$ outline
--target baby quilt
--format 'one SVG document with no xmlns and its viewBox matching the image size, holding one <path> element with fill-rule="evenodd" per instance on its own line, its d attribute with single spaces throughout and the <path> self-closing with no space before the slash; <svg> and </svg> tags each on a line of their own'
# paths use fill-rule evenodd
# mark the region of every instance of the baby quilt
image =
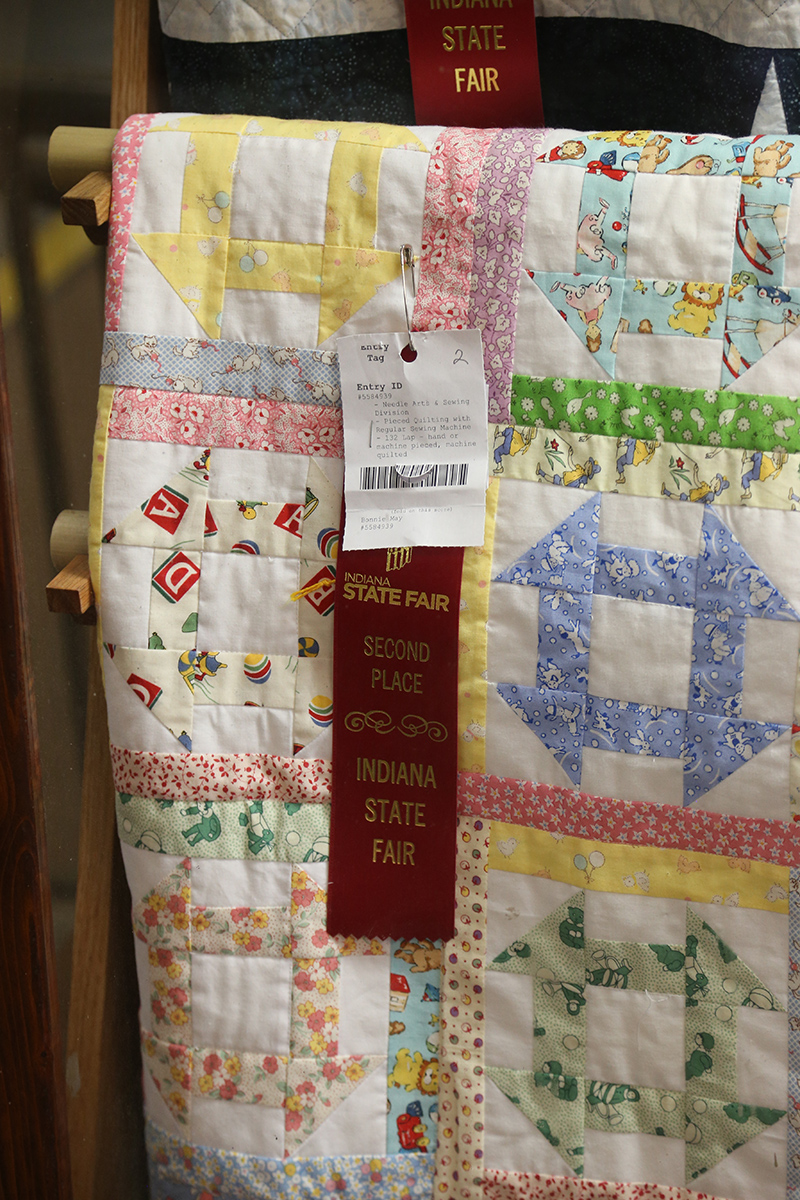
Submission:
<svg viewBox="0 0 800 1200">
<path fill-rule="evenodd" d="M 800 1186 L 800 900 L 798 655 L 800 650 L 800 216 L 795 211 L 800 145 L 781 135 L 739 139 L 656 130 L 472 130 L 174 115 L 131 117 L 118 135 L 89 548 L 99 612 L 119 832 L 132 896 L 151 1186 L 155 1200 L 343 1197 L 468 1199 L 796 1200 Z M 339 336 L 405 331 L 400 245 L 419 260 L 413 328 L 481 330 L 490 422 L 485 540 L 464 551 L 458 634 L 458 823 L 453 939 L 334 937 L 326 931 L 334 696 L 332 647 L 343 469 Z M 398 869 L 398 887 L 414 887 L 413 863 Z"/>
</svg>

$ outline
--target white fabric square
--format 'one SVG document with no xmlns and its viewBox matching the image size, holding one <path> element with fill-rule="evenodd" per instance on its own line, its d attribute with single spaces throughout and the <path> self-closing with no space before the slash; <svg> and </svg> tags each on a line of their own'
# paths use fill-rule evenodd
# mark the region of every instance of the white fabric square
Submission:
<svg viewBox="0 0 800 1200">
<path fill-rule="evenodd" d="M 536 376 L 567 376 L 582 379 L 609 380 L 609 374 L 589 351 L 530 277 L 523 270 L 520 274 L 520 283 L 513 367 L 514 373 Z"/>
<path fill-rule="evenodd" d="M 546 162 L 537 164 L 531 178 L 522 254 L 522 267 L 543 271 L 560 272 L 572 272 L 576 271 L 577 241 L 581 195 L 585 173 L 584 169 Z"/>
<path fill-rule="evenodd" d="M 304 455 L 253 450 L 219 448 L 212 451 L 209 484 L 209 498 L 285 503 L 305 503 L 305 491 L 310 459 Z"/>
<path fill-rule="evenodd" d="M 102 536 L 116 527 L 170 479 L 200 457 L 205 447 L 186 446 L 169 443 L 142 442 L 111 438 L 107 441 L 103 497 Z"/>
<path fill-rule="evenodd" d="M 492 557 L 492 575 L 501 572 L 586 502 L 588 496 L 579 489 L 551 487 L 528 481 L 505 479 L 500 484 Z M 519 585 L 510 585 L 525 593 L 535 590 Z"/>
<path fill-rule="evenodd" d="M 296 752 L 295 757 L 303 759 L 319 758 L 328 759 L 332 759 L 332 729 L 330 728 L 321 732 L 309 742 L 306 743 L 300 750 Z"/>
<path fill-rule="evenodd" d="M 586 1036 L 587 1044 L 585 1073 L 587 1078 L 608 1081 L 623 1081 L 629 1085 L 683 1091 L 685 1086 L 684 1020 L 685 996 L 595 987 L 586 987 Z"/>
<path fill-rule="evenodd" d="M 430 158 L 428 154 L 396 148 L 387 148 L 382 152 L 378 186 L 378 215 L 375 245 L 377 249 L 398 253 L 400 245 L 408 242 L 418 254 L 422 241 L 422 221 L 427 175 Z"/>
<path fill-rule="evenodd" d="M 535 733 L 505 701 L 491 685 L 487 693 L 487 727 L 485 733 L 485 769 L 487 773 L 519 779 L 528 779 L 572 789 L 573 782 Z M 482 771 L 480 763 L 469 769 Z"/>
<path fill-rule="evenodd" d="M 344 955 L 340 960 L 339 1008 L 340 1012 L 339 1055 L 361 1054 L 386 1056 L 388 1046 L 388 1025 L 390 960 L 388 955 Z"/>
<path fill-rule="evenodd" d="M 253 1051 L 288 1056 L 291 1006 L 291 987 L 292 965 L 290 959 L 246 958 L 230 955 L 192 954 L 192 993 L 193 1037 L 196 1045 L 216 1049 L 234 1048 L 239 1051 Z"/>
<path fill-rule="evenodd" d="M 609 1133 L 587 1129 L 584 1135 L 585 1177 L 624 1182 L 652 1182 L 667 1186 L 683 1187 L 685 1183 L 685 1142 L 679 1139 L 639 1133 Z M 705 1191 L 708 1185 L 705 1174 L 702 1185 Z"/>
<path fill-rule="evenodd" d="M 681 709 L 688 708 L 689 680 L 694 613 L 691 609 L 654 604 L 595 594 L 592 605 L 588 691 L 594 696 Z"/>
<path fill-rule="evenodd" d="M 229 341 L 287 346 L 315 347 L 318 342 L 320 295 L 312 293 L 290 293 L 230 288 L 225 290 L 220 337 Z"/>
<path fill-rule="evenodd" d="M 787 732 L 701 797 L 697 806 L 713 812 L 785 821 L 789 820 L 790 759 L 791 733 Z"/>
<path fill-rule="evenodd" d="M 585 936 L 592 939 L 641 943 L 645 944 L 656 941 L 660 944 L 677 945 L 686 942 L 686 905 L 684 901 L 655 897 L 602 892 L 587 890 L 585 898 Z"/>
<path fill-rule="evenodd" d="M 484 1142 L 484 1161 L 487 1168 L 561 1176 L 569 1176 L 574 1174 L 567 1163 L 528 1119 L 503 1093 L 488 1076 L 484 1076 L 485 1097 L 484 1114 L 485 1127 Z"/>
<path fill-rule="evenodd" d="M 247 706 L 197 705 L 194 709 L 194 720 L 192 734 L 192 749 L 194 753 L 267 753 L 290 757 L 293 752 L 292 729 L 292 715 L 290 711 Z"/>
<path fill-rule="evenodd" d="M 325 240 L 325 224 L 330 166 L 336 143 L 331 141 L 274 137 L 241 137 L 232 197 L 230 236 L 235 239 L 267 240 L 277 242 L 323 244 Z M 292 188 L 291 203 L 287 203 L 286 182 L 290 177 L 299 185 Z"/>
<path fill-rule="evenodd" d="M 728 1200 L 784 1200 L 786 1193 L 787 1144 L 786 1137 L 787 1122 L 784 1118 L 726 1157 L 702 1176 L 702 1189 L 708 1196 L 724 1196 Z"/>
<path fill-rule="evenodd" d="M 194 1144 L 211 1146 L 241 1154 L 250 1154 L 262 1157 L 279 1158 L 283 1157 L 285 1113 L 282 1109 L 270 1108 L 260 1104 L 247 1104 L 215 1099 L 204 1096 L 192 1095 L 191 1139 Z"/>
<path fill-rule="evenodd" d="M 591 794 L 625 800 L 682 806 L 684 789 L 683 764 L 680 759 L 623 753 L 598 749 L 585 745 L 582 752 L 581 790 Z M 705 808 L 707 796 L 699 803 Z"/>
<path fill-rule="evenodd" d="M 699 554 L 704 506 L 699 504 L 675 503 L 662 499 L 626 495 L 610 492 L 602 495 L 599 520 L 598 543 L 665 551 L 695 557 Z"/>
<path fill-rule="evenodd" d="M 698 388 L 719 388 L 722 365 L 723 343 L 721 339 L 699 338 L 675 335 L 629 333 L 620 333 L 617 345 L 616 379 L 634 382 L 644 382 L 659 385 Z"/>
<path fill-rule="evenodd" d="M 795 384 L 787 385 L 787 381 L 796 380 L 800 369 L 800 328 L 795 328 L 751 367 L 728 385 L 730 389 L 746 393 L 784 395 L 790 387 L 792 392 L 796 391 Z"/>
<path fill-rule="evenodd" d="M 792 725 L 794 704 L 800 646 L 800 622 L 779 621 L 750 618 L 746 620 L 744 673 L 741 717 Z"/>
<path fill-rule="evenodd" d="M 120 306 L 119 327 L 145 333 L 157 329 L 159 335 L 207 338 L 207 334 L 187 305 L 140 247 L 132 234 L 129 241 L 125 259 L 124 287 Z M 154 373 L 153 385 L 158 387 L 158 376 Z"/>
<path fill-rule="evenodd" d="M 567 884 L 534 876 L 493 869 L 489 872 L 488 889 L 488 920 L 486 950 L 487 959 L 491 960 L 512 942 L 522 938 L 557 907 L 577 894 L 577 890 Z"/>
<path fill-rule="evenodd" d="M 151 999 L 151 970 L 148 956 L 149 952 L 147 946 L 137 938 L 134 938 L 134 952 L 139 998 L 139 1019 L 141 1027 L 146 1028 L 150 1025 L 152 1018 Z"/>
<path fill-rule="evenodd" d="M 788 1021 L 786 1013 L 765 1011 L 756 1008 L 742 1007 L 737 1010 L 737 1100 L 744 1104 L 785 1109 L 788 1084 Z"/>
<path fill-rule="evenodd" d="M 500 583 L 492 583 L 490 591 L 487 652 L 487 677 L 494 682 L 510 682 L 537 686 L 537 660 L 539 588 Z"/>
<path fill-rule="evenodd" d="M 178 232 L 181 226 L 183 181 L 191 133 L 164 130 L 147 133 L 142 143 L 134 193 L 130 228 L 132 233 L 167 232 Z M 156 328 L 153 326 L 123 326 L 137 330 Z M 128 282 L 126 273 L 125 286 Z"/>
<path fill-rule="evenodd" d="M 110 544 L 101 545 L 102 611 L 102 635 L 105 642 L 121 646 L 147 648 L 150 633 L 149 622 L 152 587 L 151 578 L 153 571 L 153 548 Z"/>
<path fill-rule="evenodd" d="M 127 749 L 174 753 L 179 752 L 180 744 L 167 727 L 160 722 L 132 690 L 109 657 L 103 653 L 103 669 L 110 741 L 112 745 Z"/>
<path fill-rule="evenodd" d="M 298 1158 L 338 1155 L 369 1155 L 378 1156 L 386 1154 L 386 1065 L 382 1062 L 356 1088 L 317 1128 L 300 1146 L 292 1157 Z"/>
<path fill-rule="evenodd" d="M 220 859 L 193 859 L 192 864 L 191 890 L 193 906 L 215 907 L 245 907 L 250 908 L 289 907 L 291 899 L 291 863 L 247 861 Z"/>
<path fill-rule="evenodd" d="M 714 176 L 700 177 L 637 173 L 634 181 L 628 237 L 627 276 L 631 278 L 725 282 L 730 279 L 734 239 L 734 226 L 740 189 L 739 176 Z M 669 230 L 670 237 L 661 236 L 663 230 Z"/>
<path fill-rule="evenodd" d="M 298 588 L 299 561 L 261 556 L 209 554 L 203 557 L 196 644 L 221 651 L 296 655 L 298 642 L 298 604 L 290 598 Z"/>
<path fill-rule="evenodd" d="M 534 1069 L 533 1044 L 534 1010 L 533 980 L 527 975 L 518 975 L 487 970 L 485 974 L 484 997 L 487 1017 L 485 1029 L 485 1061 L 488 1066 L 530 1070 Z"/>
<path fill-rule="evenodd" d="M 134 847 L 122 842 L 121 847 L 126 876 L 133 906 L 139 903 L 144 897 L 149 892 L 170 874 L 175 872 L 182 861 L 180 857 L 174 855 L 156 854 L 149 850 Z"/>
<path fill-rule="evenodd" d="M 792 185 L 789 207 L 789 216 L 784 245 L 784 284 L 788 287 L 795 287 L 800 286 L 800 195 Z"/>
</svg>

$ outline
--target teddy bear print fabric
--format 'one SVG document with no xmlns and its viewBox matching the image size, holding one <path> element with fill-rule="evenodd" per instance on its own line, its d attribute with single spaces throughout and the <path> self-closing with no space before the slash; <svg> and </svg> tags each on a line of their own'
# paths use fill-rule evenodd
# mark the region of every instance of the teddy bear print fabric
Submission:
<svg viewBox="0 0 800 1200">
<path fill-rule="evenodd" d="M 151 1188 L 157 1200 L 219 1197 L 576 1197 L 782 1199 L 798 1190 L 798 832 L 797 670 L 800 639 L 800 425 L 792 392 L 800 343 L 800 230 L 792 200 L 800 159 L 790 137 L 687 136 L 668 130 L 465 130 L 228 117 L 132 117 L 118 135 L 91 527 L 119 831 L 133 902 Z M 489 411 L 487 511 L 483 545 L 465 549 L 459 624 L 457 831 L 453 940 L 335 938 L 326 932 L 333 714 L 333 643 L 343 461 L 338 337 L 405 329 L 399 247 L 409 242 L 418 260 L 415 328 L 482 330 Z"/>
</svg>

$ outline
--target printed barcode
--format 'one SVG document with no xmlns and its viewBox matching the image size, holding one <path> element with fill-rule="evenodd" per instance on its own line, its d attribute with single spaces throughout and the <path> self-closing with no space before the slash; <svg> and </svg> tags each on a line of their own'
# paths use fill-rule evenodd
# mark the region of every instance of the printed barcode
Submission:
<svg viewBox="0 0 800 1200">
<path fill-rule="evenodd" d="M 450 486 L 462 486 L 467 484 L 469 464 L 433 464 L 393 466 L 360 467 L 360 490 L 366 490 L 415 487 Z"/>
</svg>

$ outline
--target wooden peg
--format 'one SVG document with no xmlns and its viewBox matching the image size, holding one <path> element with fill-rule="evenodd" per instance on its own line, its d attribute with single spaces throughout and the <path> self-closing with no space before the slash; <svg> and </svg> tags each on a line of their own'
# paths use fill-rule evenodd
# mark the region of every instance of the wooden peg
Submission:
<svg viewBox="0 0 800 1200">
<path fill-rule="evenodd" d="M 61 199 L 62 222 L 69 225 L 100 226 L 108 222 L 111 199 L 111 173 L 99 171 L 92 171 L 66 192 Z"/>
<path fill-rule="evenodd" d="M 55 577 L 46 587 L 48 607 L 51 612 L 66 613 L 86 623 L 92 624 L 96 622 L 96 612 L 94 608 L 94 596 L 90 576 L 88 555 L 76 555 Z"/>
<path fill-rule="evenodd" d="M 64 224 L 82 226 L 90 240 L 95 244 L 106 244 L 108 239 L 108 224 L 112 189 L 111 176 L 108 172 L 94 171 L 84 177 L 61 197 L 61 211 Z"/>
</svg>

